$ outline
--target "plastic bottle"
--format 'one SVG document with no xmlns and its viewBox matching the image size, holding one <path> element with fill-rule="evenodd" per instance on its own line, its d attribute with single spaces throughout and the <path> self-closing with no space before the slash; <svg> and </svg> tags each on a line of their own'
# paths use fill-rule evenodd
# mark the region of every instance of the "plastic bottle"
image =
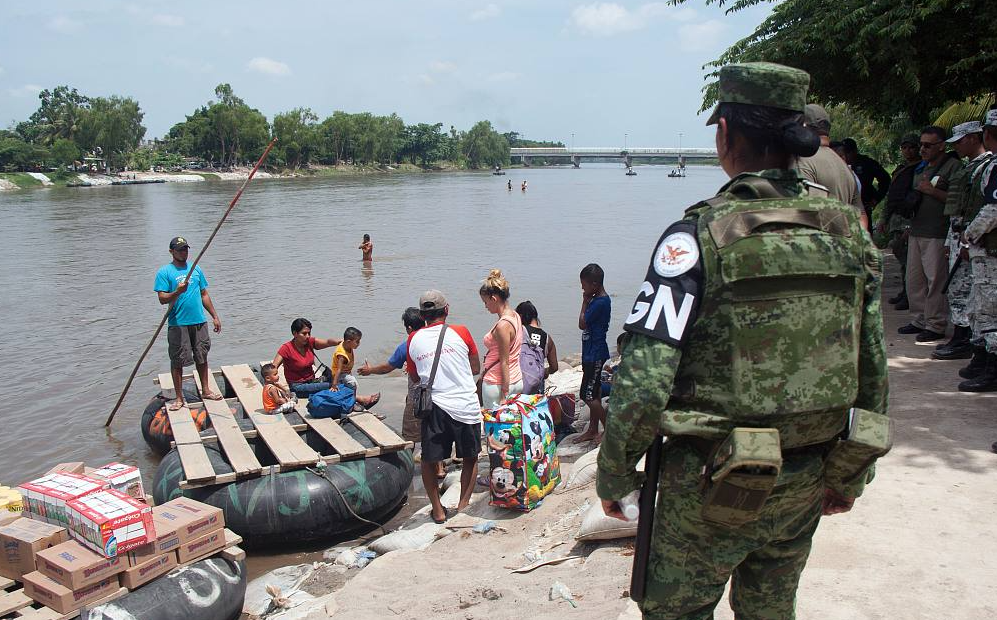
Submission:
<svg viewBox="0 0 997 620">
<path fill-rule="evenodd" d="M 577 608 L 577 604 L 573 598 L 572 594 L 565 584 L 558 581 L 556 581 L 552 584 L 549 596 L 549 600 L 553 601 L 559 598 L 568 602 L 573 608 Z"/>
<path fill-rule="evenodd" d="M 639 517 L 639 490 L 635 490 L 618 501 L 622 512 L 628 521 L 636 521 Z"/>
</svg>

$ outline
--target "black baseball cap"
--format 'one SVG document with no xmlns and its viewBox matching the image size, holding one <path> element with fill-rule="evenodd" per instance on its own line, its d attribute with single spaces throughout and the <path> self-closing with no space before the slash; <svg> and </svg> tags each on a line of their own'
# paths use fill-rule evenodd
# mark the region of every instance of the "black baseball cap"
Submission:
<svg viewBox="0 0 997 620">
<path fill-rule="evenodd" d="M 185 238 L 181 236 L 178 236 L 173 238 L 170 242 L 169 247 L 170 250 L 180 250 L 184 249 L 189 248 L 189 244 Z"/>
</svg>

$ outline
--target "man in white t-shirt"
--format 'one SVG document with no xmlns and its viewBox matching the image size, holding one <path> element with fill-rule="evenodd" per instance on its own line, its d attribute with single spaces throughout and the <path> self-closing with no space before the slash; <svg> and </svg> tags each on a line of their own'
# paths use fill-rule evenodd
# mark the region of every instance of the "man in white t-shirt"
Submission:
<svg viewBox="0 0 997 620">
<path fill-rule="evenodd" d="M 481 370 L 476 344 L 465 326 L 445 323 L 449 308 L 443 293 L 430 289 L 419 298 L 419 309 L 427 326 L 409 335 L 406 368 L 411 378 L 418 382 L 428 382 L 436 355 L 441 329 L 446 325 L 439 362 L 431 390 L 433 405 L 431 413 L 421 419 L 422 450 L 421 473 L 425 489 L 432 505 L 431 515 L 435 522 L 443 523 L 448 515 L 441 503 L 437 475 L 437 464 L 448 458 L 453 450 L 462 461 L 461 492 L 457 510 L 461 510 L 468 505 L 476 481 L 482 417 L 474 376 Z"/>
</svg>

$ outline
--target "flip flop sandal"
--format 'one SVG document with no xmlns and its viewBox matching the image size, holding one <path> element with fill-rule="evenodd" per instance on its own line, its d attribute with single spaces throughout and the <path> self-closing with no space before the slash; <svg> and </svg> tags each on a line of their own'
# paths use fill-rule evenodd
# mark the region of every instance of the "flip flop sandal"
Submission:
<svg viewBox="0 0 997 620">
<path fill-rule="evenodd" d="M 444 516 L 442 519 L 438 519 L 435 517 L 430 516 L 436 524 L 442 524 L 446 522 L 450 518 L 456 514 L 456 512 L 448 508 L 444 508 Z"/>
</svg>

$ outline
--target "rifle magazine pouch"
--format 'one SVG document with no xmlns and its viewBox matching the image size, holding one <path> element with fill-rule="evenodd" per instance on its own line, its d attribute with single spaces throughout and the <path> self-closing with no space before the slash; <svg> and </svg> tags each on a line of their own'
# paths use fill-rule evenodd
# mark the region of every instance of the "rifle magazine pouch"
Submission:
<svg viewBox="0 0 997 620">
<path fill-rule="evenodd" d="M 734 429 L 713 453 L 706 466 L 702 515 L 704 519 L 713 523 L 735 527 L 757 520 L 778 479 L 783 464 L 778 429 L 738 428 Z"/>
<path fill-rule="evenodd" d="M 828 455 L 825 464 L 825 485 L 830 488 L 849 497 L 859 497 L 864 487 L 864 476 L 876 460 L 888 453 L 892 446 L 893 434 L 893 420 L 886 415 L 853 407 L 849 412 L 849 422 L 843 438 L 837 442 Z"/>
</svg>

